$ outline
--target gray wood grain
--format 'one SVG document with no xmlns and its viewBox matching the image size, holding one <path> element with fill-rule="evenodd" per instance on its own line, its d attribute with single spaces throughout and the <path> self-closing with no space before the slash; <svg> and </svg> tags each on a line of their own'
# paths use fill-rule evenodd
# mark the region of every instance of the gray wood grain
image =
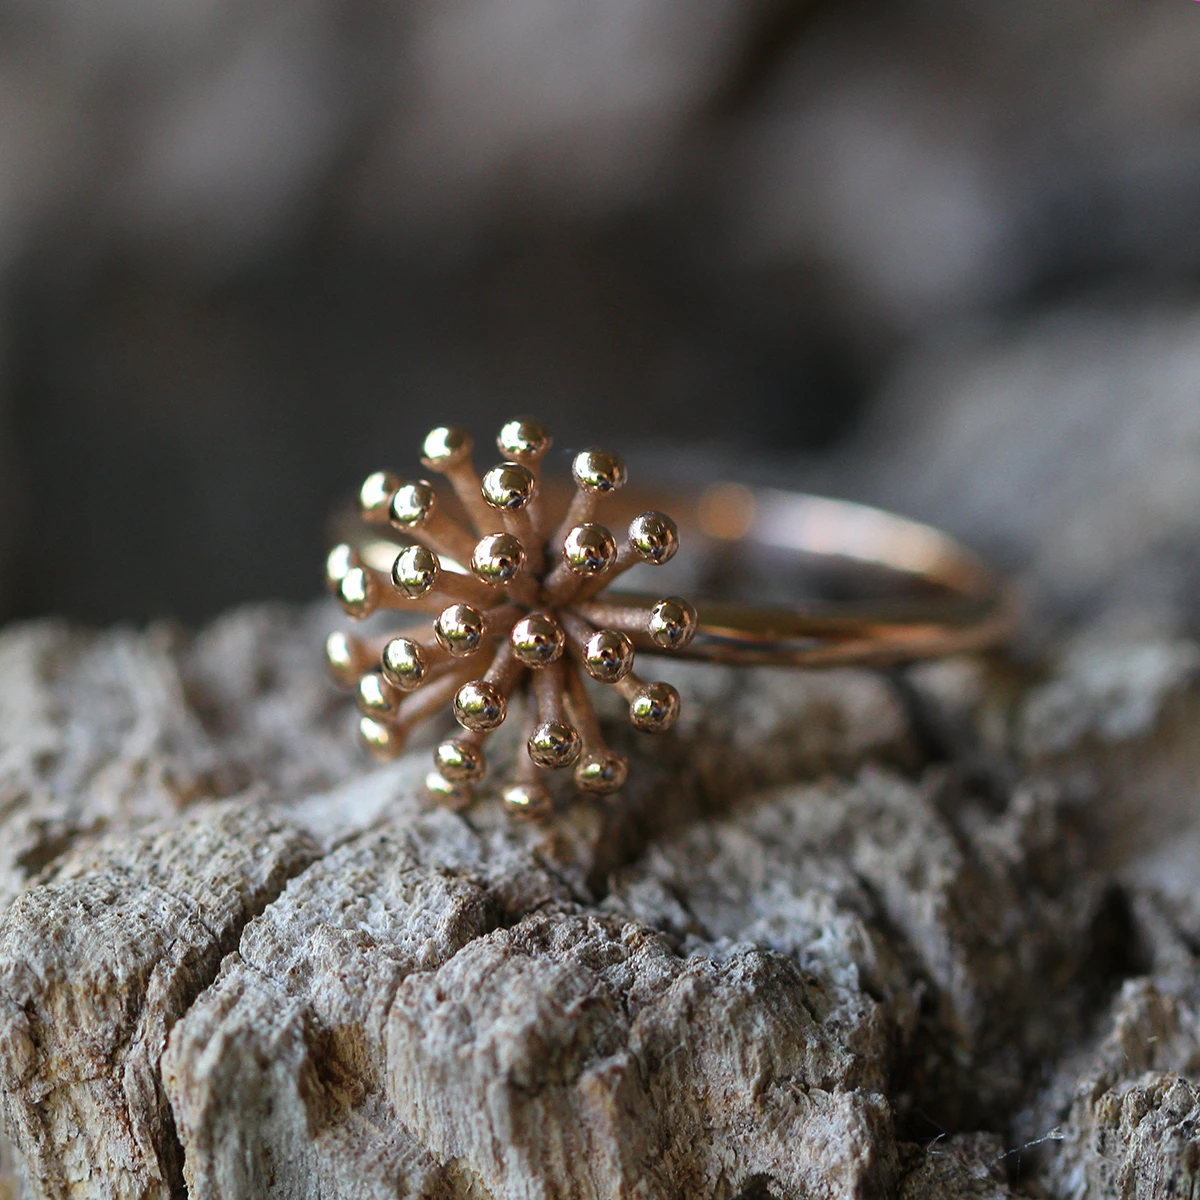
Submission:
<svg viewBox="0 0 1200 1200">
<path fill-rule="evenodd" d="M 1196 1181 L 1195 1086 L 1200 1050 L 1191 877 L 1154 866 L 1180 837 L 1195 764 L 1197 647 L 1184 640 L 1082 646 L 1028 686 L 969 659 L 917 669 L 902 688 L 870 672 L 801 674 L 671 666 L 689 715 L 668 743 L 633 744 L 636 783 L 614 801 L 568 806 L 547 826 L 513 824 L 488 800 L 461 815 L 428 807 L 420 794 L 427 748 L 384 768 L 368 768 L 344 748 L 345 703 L 325 689 L 309 650 L 321 618 L 275 609 L 237 613 L 192 640 L 164 633 L 84 635 L 55 624 L 11 628 L 3 637 L 4 758 L 6 911 L 0 921 L 0 1077 L 5 1125 L 32 1197 L 905 1197 L 1182 1195 Z M 1149 786 L 1175 822 L 1136 818 Z"/>
</svg>

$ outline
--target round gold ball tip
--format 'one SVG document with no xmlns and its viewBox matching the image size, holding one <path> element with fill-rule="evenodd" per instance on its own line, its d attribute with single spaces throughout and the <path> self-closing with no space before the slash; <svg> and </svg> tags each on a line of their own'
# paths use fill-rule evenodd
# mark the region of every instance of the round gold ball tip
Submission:
<svg viewBox="0 0 1200 1200">
<path fill-rule="evenodd" d="M 628 771 L 627 761 L 621 756 L 611 752 L 588 755 L 575 768 L 574 777 L 576 785 L 581 790 L 595 794 L 608 794 L 619 790 L 626 782 Z"/>
<path fill-rule="evenodd" d="M 570 530 L 564 539 L 563 556 L 567 565 L 573 573 L 583 575 L 594 575 L 609 569 L 616 559 L 617 549 L 614 537 L 605 527 L 592 523 L 585 523 Z"/>
<path fill-rule="evenodd" d="M 514 419 L 503 424 L 497 439 L 497 445 L 501 453 L 515 462 L 535 461 L 543 457 L 552 445 L 552 438 L 548 429 L 537 422 L 527 419 Z"/>
<path fill-rule="evenodd" d="M 381 656 L 381 668 L 384 678 L 393 686 L 403 691 L 413 691 L 423 683 L 428 673 L 427 655 L 419 643 L 404 637 L 392 638 L 385 646 Z"/>
<path fill-rule="evenodd" d="M 524 508 L 533 498 L 536 491 L 536 481 L 532 473 L 525 467 L 515 463 L 505 463 L 488 470 L 480 483 L 483 497 L 492 508 L 512 511 Z"/>
<path fill-rule="evenodd" d="M 647 621 L 647 632 L 654 643 L 664 650 L 676 650 L 688 645 L 694 638 L 698 622 L 697 610 L 687 601 L 679 597 L 667 597 L 654 604 Z"/>
<path fill-rule="evenodd" d="M 478 541 L 472 556 L 471 567 L 474 574 L 485 582 L 493 584 L 504 584 L 515 578 L 525 564 L 525 551 L 519 539 L 509 534 L 490 534 Z"/>
<path fill-rule="evenodd" d="M 570 765 L 577 760 L 581 751 L 581 741 L 578 731 L 572 726 L 560 721 L 546 721 L 538 724 L 527 741 L 528 754 L 535 764 L 544 768 L 560 768 Z"/>
<path fill-rule="evenodd" d="M 392 580 L 397 590 L 406 597 L 415 600 L 431 591 L 437 583 L 441 572 L 440 561 L 436 553 L 421 545 L 405 547 L 396 557 L 392 572 Z"/>
<path fill-rule="evenodd" d="M 618 631 L 604 629 L 596 632 L 585 643 L 583 657 L 584 666 L 591 677 L 599 682 L 607 684 L 615 683 L 626 676 L 634 665 L 635 653 L 632 642 L 628 636 Z"/>
<path fill-rule="evenodd" d="M 430 771 L 425 778 L 425 788 L 440 806 L 455 810 L 467 807 L 473 801 L 473 794 L 469 784 L 452 782 L 436 771 Z"/>
<path fill-rule="evenodd" d="M 679 533 L 675 522 L 668 515 L 655 511 L 648 511 L 634 518 L 629 527 L 629 539 L 638 555 L 654 565 L 663 565 L 674 557 L 679 547 Z"/>
<path fill-rule="evenodd" d="M 339 630 L 329 634 L 325 644 L 326 662 L 330 673 L 336 682 L 345 687 L 354 686 L 361 672 L 366 656 L 366 651 L 359 639 Z"/>
<path fill-rule="evenodd" d="M 428 481 L 420 480 L 414 482 L 402 484 L 393 495 L 389 507 L 389 518 L 392 523 L 403 529 L 411 529 L 425 523 L 435 512 L 437 502 L 436 493 Z"/>
<path fill-rule="evenodd" d="M 373 473 L 367 477 L 360 488 L 358 500 L 361 514 L 366 520 L 376 522 L 386 522 L 392 497 L 401 485 L 401 480 L 390 472 L 381 471 Z"/>
<path fill-rule="evenodd" d="M 376 608 L 378 601 L 378 587 L 373 576 L 363 566 L 354 566 L 347 571 L 339 583 L 337 591 L 338 599 L 344 611 L 353 618 L 360 619 L 370 615 Z"/>
<path fill-rule="evenodd" d="M 450 739 L 441 743 L 435 750 L 435 767 L 440 774 L 451 783 L 469 783 L 482 779 L 486 771 L 486 762 L 483 752 L 477 747 L 456 739 Z"/>
<path fill-rule="evenodd" d="M 500 726 L 506 718 L 507 706 L 505 696 L 495 685 L 485 680 L 475 680 L 464 684 L 456 694 L 454 702 L 455 717 L 464 728 L 479 732 L 491 731 Z"/>
<path fill-rule="evenodd" d="M 362 566 L 358 556 L 348 544 L 340 543 L 332 548 L 327 555 L 325 567 L 325 577 L 327 586 L 330 591 L 336 594 L 339 590 L 342 581 L 351 569 Z"/>
<path fill-rule="evenodd" d="M 674 725 L 679 715 L 680 705 L 679 692 L 672 686 L 663 682 L 652 682 L 634 696 L 630 704 L 630 719 L 635 728 L 643 732 L 660 733 Z"/>
<path fill-rule="evenodd" d="M 532 820 L 543 819 L 552 813 L 554 805 L 552 794 L 546 786 L 536 783 L 523 783 L 510 786 L 503 791 L 504 806 L 511 815 Z"/>
<path fill-rule="evenodd" d="M 397 727 L 364 715 L 359 722 L 359 738 L 374 757 L 383 761 L 389 761 L 399 756 L 404 750 L 404 737 Z"/>
<path fill-rule="evenodd" d="M 587 449 L 576 455 L 572 465 L 572 474 L 578 486 L 588 492 L 606 493 L 617 490 L 626 483 L 627 473 L 623 460 L 619 457 L 598 449 Z"/>
<path fill-rule="evenodd" d="M 395 715 L 400 699 L 399 691 L 389 683 L 380 672 L 371 671 L 363 675 L 358 684 L 358 704 L 364 715 L 376 717 L 386 717 Z"/>
<path fill-rule="evenodd" d="M 433 470 L 444 471 L 466 460 L 471 454 L 473 447 L 473 438 L 464 430 L 453 427 L 438 427 L 430 431 L 423 442 L 421 460 L 424 465 Z"/>
<path fill-rule="evenodd" d="M 480 649 L 486 629 L 485 615 L 471 605 L 457 603 L 449 606 L 442 611 L 434 622 L 434 631 L 438 641 L 446 651 L 455 657 L 465 657 Z"/>
<path fill-rule="evenodd" d="M 517 621 L 510 634 L 510 640 L 517 659 L 526 666 L 535 669 L 547 667 L 561 657 L 566 642 L 564 630 L 552 617 L 543 613 L 533 613 Z"/>
</svg>

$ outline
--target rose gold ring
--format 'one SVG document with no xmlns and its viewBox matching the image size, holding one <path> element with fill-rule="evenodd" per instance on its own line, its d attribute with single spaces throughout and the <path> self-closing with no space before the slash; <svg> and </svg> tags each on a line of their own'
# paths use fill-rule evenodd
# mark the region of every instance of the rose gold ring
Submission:
<svg viewBox="0 0 1200 1200">
<path fill-rule="evenodd" d="M 638 653 L 733 663 L 800 666 L 892 665 L 990 647 L 1010 630 L 1014 611 L 1009 592 L 975 555 L 939 530 L 865 505 L 726 482 L 690 495 L 658 496 L 626 489 L 626 468 L 616 455 L 589 448 L 572 458 L 573 493 L 542 479 L 541 464 L 552 443 L 548 431 L 530 420 L 505 423 L 496 442 L 506 460 L 480 477 L 472 464 L 472 439 L 462 430 L 440 427 L 425 438 L 421 462 L 451 484 L 452 494 L 441 498 L 430 482 L 377 471 L 362 483 L 355 512 L 341 519 L 326 565 L 327 585 L 350 617 L 363 621 L 383 611 L 428 614 L 433 623 L 355 637 L 337 630 L 326 641 L 327 662 L 337 682 L 357 690 L 362 741 L 378 758 L 401 753 L 409 731 L 449 705 L 462 731 L 438 744 L 427 786 L 440 801 L 461 807 L 487 771 L 482 743 L 504 723 L 513 700 L 523 709 L 525 753 L 503 795 L 509 811 L 539 818 L 554 808 L 544 773 L 569 766 L 581 791 L 606 794 L 623 786 L 627 761 L 605 745 L 588 681 L 612 686 L 627 702 L 633 727 L 652 734 L 671 728 L 679 714 L 680 696 L 670 683 L 645 681 L 632 671 Z M 635 590 L 642 576 L 667 582 L 655 595 Z M 608 526 L 627 530 L 619 541 Z"/>
</svg>

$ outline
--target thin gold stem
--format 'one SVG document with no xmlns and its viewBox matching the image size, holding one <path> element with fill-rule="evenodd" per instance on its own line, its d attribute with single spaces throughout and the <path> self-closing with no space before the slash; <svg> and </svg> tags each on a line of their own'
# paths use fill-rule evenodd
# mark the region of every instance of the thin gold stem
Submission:
<svg viewBox="0 0 1200 1200">
<path fill-rule="evenodd" d="M 515 601 L 527 607 L 532 607 L 538 604 L 541 590 L 537 580 L 528 573 L 528 564 L 521 572 L 506 584 L 501 585 Z"/>
<path fill-rule="evenodd" d="M 407 731 L 431 716 L 451 700 L 461 684 L 475 675 L 476 667 L 462 660 L 458 670 L 452 669 L 427 682 L 404 698 L 399 704 L 393 723 Z"/>
<path fill-rule="evenodd" d="M 625 700 L 630 702 L 646 688 L 646 683 L 631 670 L 621 679 L 611 685 Z"/>
<path fill-rule="evenodd" d="M 567 636 L 568 647 L 576 659 L 581 662 L 584 656 L 586 644 L 596 630 L 592 625 L 574 612 L 559 609 L 557 613 L 557 617 Z"/>
<path fill-rule="evenodd" d="M 545 577 L 542 590 L 548 602 L 553 605 L 559 605 L 570 603 L 583 582 L 582 578 L 571 570 L 564 560 L 558 562 Z M 561 542 L 557 547 L 561 555 Z"/>
<path fill-rule="evenodd" d="M 479 579 L 475 576 L 442 570 L 439 574 L 431 592 L 447 598 L 446 603 L 460 602 L 481 608 L 488 608 L 502 601 L 504 595 L 500 588 Z"/>
<path fill-rule="evenodd" d="M 494 685 L 507 697 L 511 693 L 527 669 L 516 657 L 511 641 L 506 639 L 499 644 L 494 658 L 488 669 L 482 677 L 485 681 Z"/>
<path fill-rule="evenodd" d="M 496 639 L 507 638 L 513 627 L 520 618 L 525 615 L 525 609 L 511 604 L 506 604 L 484 611 L 485 628 L 487 637 Z"/>
<path fill-rule="evenodd" d="M 519 754 L 513 774 L 513 782 L 519 785 L 543 785 L 547 769 L 538 766 L 527 752 Z M 521 732 L 521 746 L 526 747 L 539 723 L 539 711 L 532 697 L 528 697 Z"/>
<path fill-rule="evenodd" d="M 560 551 L 564 541 L 572 529 L 581 524 L 591 522 L 594 517 L 601 493 L 588 491 L 577 485 L 566 514 L 551 539 L 552 548 Z"/>
<path fill-rule="evenodd" d="M 651 611 L 644 607 L 603 602 L 589 601 L 573 606 L 573 612 L 582 617 L 595 626 L 609 628 L 632 635 L 646 635 Z"/>
<path fill-rule="evenodd" d="M 583 579 L 580 585 L 571 595 L 570 602 L 576 604 L 582 603 L 606 588 L 618 577 L 633 567 L 645 562 L 628 539 L 619 546 L 616 560 L 608 569 L 588 578 Z"/>
<path fill-rule="evenodd" d="M 542 455 L 525 455 L 519 460 L 530 472 L 534 480 L 534 492 L 526 510 L 528 514 L 531 531 L 531 544 L 535 546 L 542 562 L 539 571 L 544 568 L 544 546 L 545 540 L 544 515 L 541 491 L 542 477 Z"/>
<path fill-rule="evenodd" d="M 497 514 L 483 499 L 480 479 L 470 456 L 444 469 L 444 474 L 451 484 L 477 535 L 476 540 L 490 533 L 499 532 Z M 470 563 L 468 558 L 463 565 Z"/>
<path fill-rule="evenodd" d="M 607 747 L 600 729 L 599 721 L 581 672 L 572 663 L 567 672 L 567 693 L 566 700 L 574 725 L 578 729 L 583 745 L 583 756 L 607 753 Z"/>
<path fill-rule="evenodd" d="M 469 570 L 472 556 L 477 541 L 465 528 L 452 518 L 435 510 L 424 522 L 404 531 L 408 536 L 444 557 L 451 559 L 465 570 Z"/>
<path fill-rule="evenodd" d="M 558 722 L 567 723 L 564 701 L 564 692 L 566 681 L 564 677 L 565 663 L 560 659 L 533 673 L 533 685 L 537 702 L 538 722 Z"/>
<path fill-rule="evenodd" d="M 540 577 L 544 568 L 544 551 L 529 510 L 529 505 L 521 509 L 506 509 L 501 511 L 501 517 L 506 531 L 521 542 L 526 552 L 526 570 L 531 576 Z"/>
</svg>

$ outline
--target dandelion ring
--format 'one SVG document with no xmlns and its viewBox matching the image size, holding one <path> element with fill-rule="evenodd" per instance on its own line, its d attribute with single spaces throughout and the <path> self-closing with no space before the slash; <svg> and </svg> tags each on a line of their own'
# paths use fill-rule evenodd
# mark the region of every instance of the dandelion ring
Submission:
<svg viewBox="0 0 1200 1200">
<path fill-rule="evenodd" d="M 670 497 L 671 515 L 642 503 L 626 485 L 626 467 L 618 456 L 591 448 L 572 457 L 573 490 L 556 520 L 553 481 L 543 481 L 541 467 L 552 442 L 548 431 L 529 419 L 504 424 L 496 443 L 506 460 L 479 476 L 472 462 L 473 440 L 463 430 L 441 427 L 426 436 L 420 461 L 452 486 L 445 500 L 429 481 L 375 472 L 360 487 L 357 508 L 326 560 L 326 583 L 349 617 L 362 620 L 384 610 L 427 614 L 430 624 L 361 638 L 337 630 L 326 640 L 326 659 L 336 681 L 357 691 L 362 742 L 379 758 L 396 757 L 413 728 L 449 707 L 461 730 L 437 746 L 427 786 L 440 801 L 461 807 L 486 773 L 485 739 L 505 722 L 515 698 L 524 713 L 523 754 L 504 794 L 505 806 L 515 814 L 542 818 L 554 808 L 545 773 L 570 767 L 580 791 L 615 792 L 625 783 L 628 762 L 605 744 L 588 682 L 610 686 L 625 699 L 633 727 L 654 734 L 671 728 L 680 712 L 680 695 L 668 682 L 643 680 L 633 669 L 639 654 L 665 655 L 730 663 L 806 666 L 889 665 L 988 647 L 1003 638 L 1012 621 L 1009 593 L 975 555 L 936 529 L 865 505 L 737 484 L 713 484 L 697 494 Z M 688 584 L 709 589 L 724 570 L 729 598 L 697 599 L 622 591 L 623 584 L 675 561 L 682 530 L 698 547 Z M 835 578 L 835 598 L 797 600 L 799 572 Z M 846 579 L 867 583 L 865 599 L 846 596 Z M 905 586 L 882 595 L 876 585 L 884 576 Z"/>
</svg>

